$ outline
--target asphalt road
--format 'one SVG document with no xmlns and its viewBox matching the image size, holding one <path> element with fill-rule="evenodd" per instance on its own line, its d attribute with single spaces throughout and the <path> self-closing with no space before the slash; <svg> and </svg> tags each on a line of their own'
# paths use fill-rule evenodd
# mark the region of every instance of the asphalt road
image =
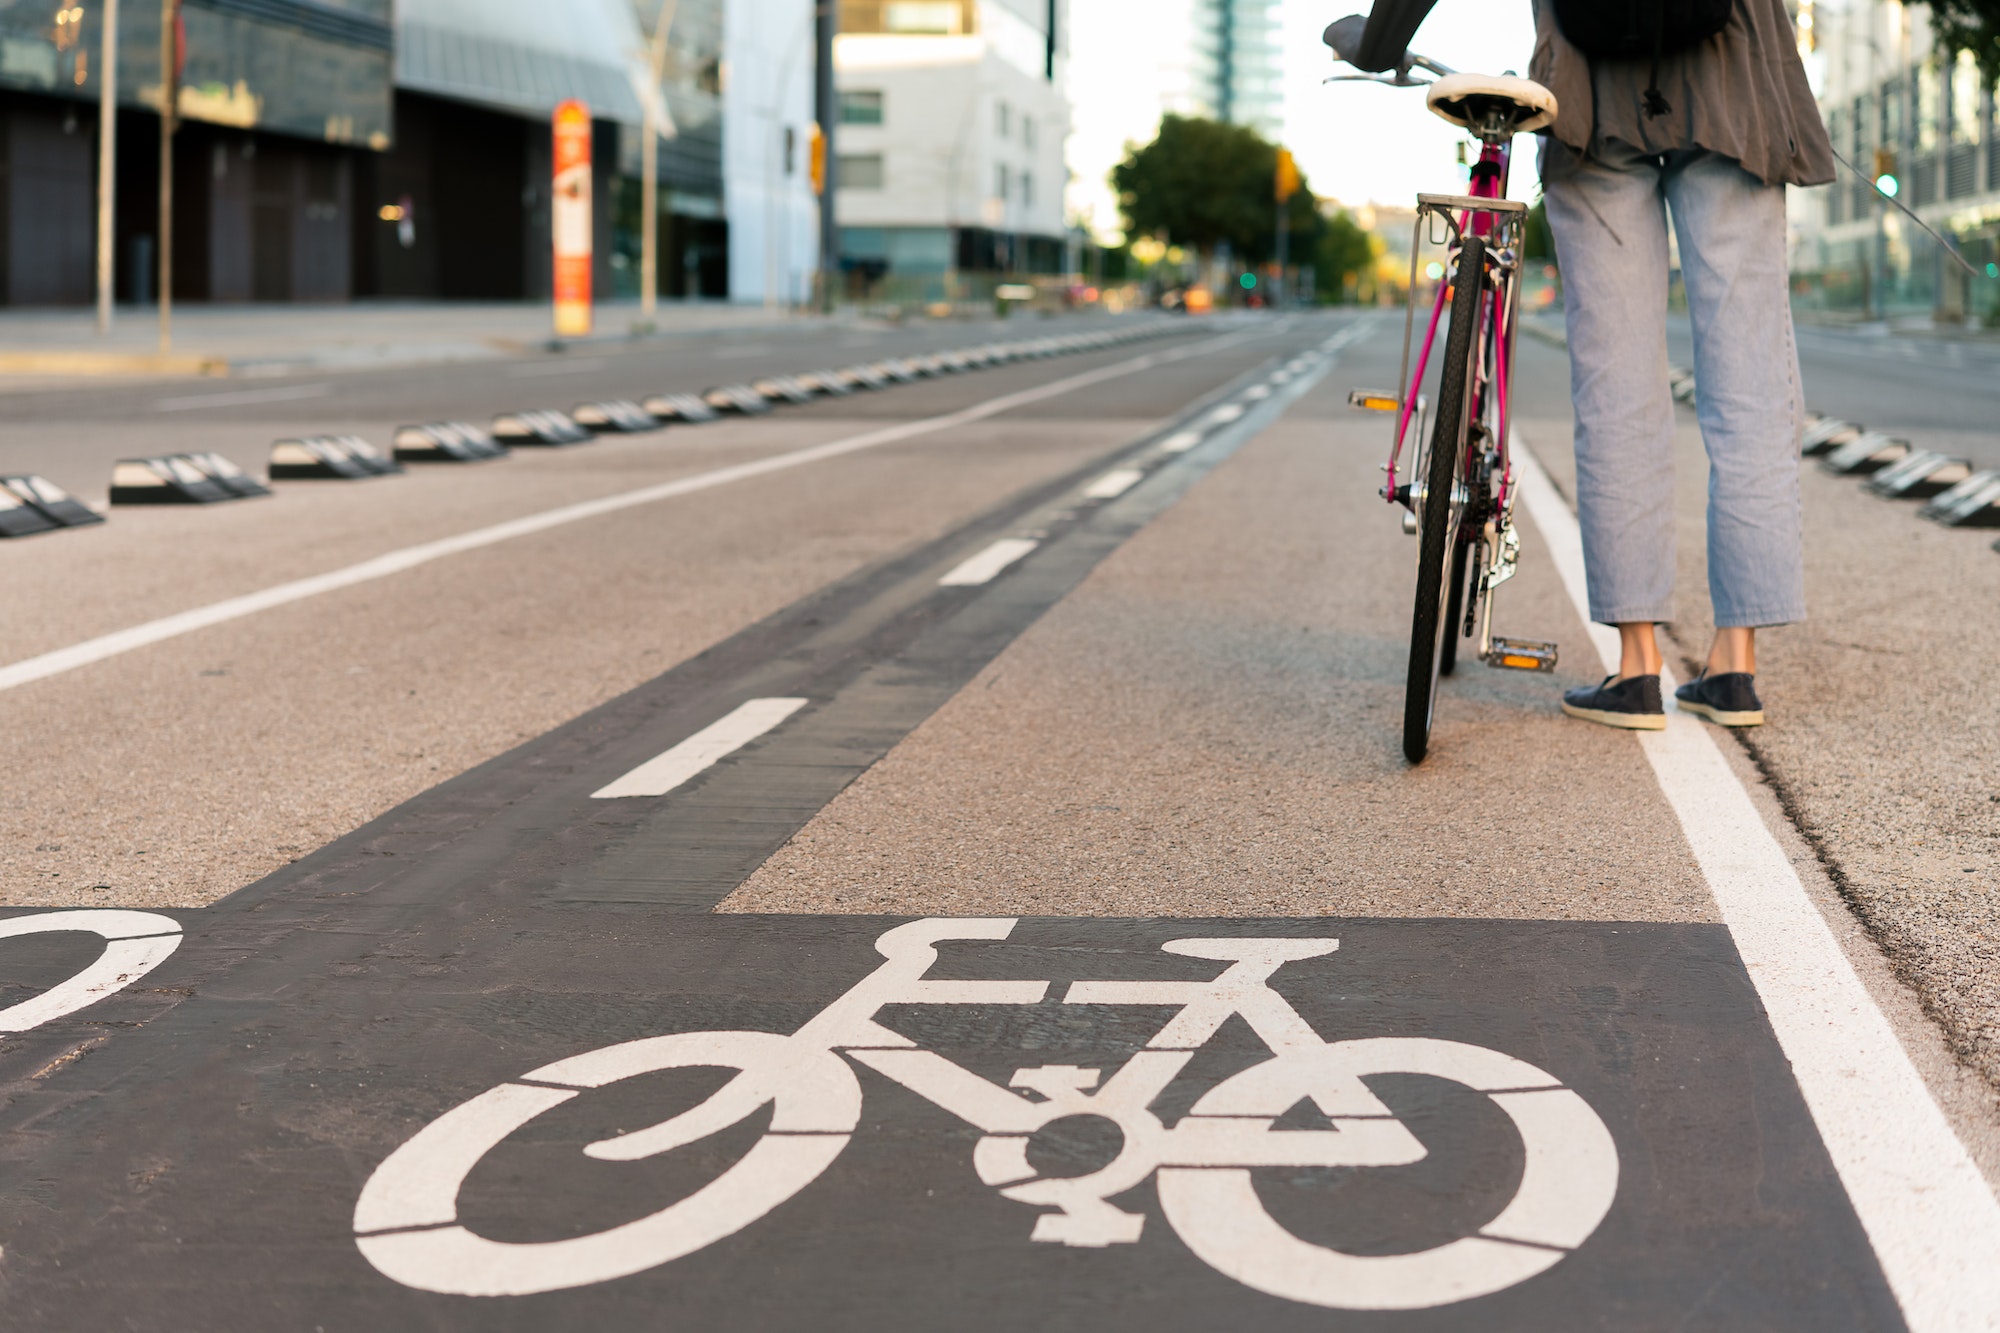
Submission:
<svg viewBox="0 0 2000 1333">
<path fill-rule="evenodd" d="M 1804 325 L 1797 329 L 1798 350 L 1808 405 L 1815 411 L 1862 424 L 1928 448 L 1969 459 L 1982 468 L 2000 468 L 2000 433 L 1993 427 L 2000 410 L 2000 342 L 1893 334 L 1883 329 L 1850 329 Z M 1683 316 L 1670 326 L 1670 354 L 1682 365 L 1692 365 L 1692 338 Z"/>
<path fill-rule="evenodd" d="M 1555 677 L 1464 668 L 1447 684 L 1431 759 L 1412 770 L 1397 753 L 1412 544 L 1373 494 L 1385 429 L 1344 409 L 1346 386 L 1392 380 L 1401 320 L 1348 314 L 1185 325 L 1168 337 L 725 422 L 380 481 L 283 485 L 270 501 L 116 514 L 114 523 L 0 546 L 9 662 L 46 665 L 0 692 L 10 777 L 0 796 L 0 1189 L 0 1290 L 18 1328 L 833 1328 L 1980 1328 L 2000 1319 L 1987 1239 L 2000 1239 L 1995 885 L 2000 879 L 1991 616 L 2000 567 L 1979 534 L 1942 530 L 1807 469 L 1812 623 L 1770 637 L 1763 680 L 1773 725 L 1742 741 L 1683 718 L 1649 742 L 1562 718 L 1557 692 L 1601 672 L 1576 608 L 1562 355 L 1524 342 L 1517 377 L 1527 549 L 1495 628 L 1563 644 Z M 321 378 L 312 395 L 162 410 L 158 385 L 69 400 L 0 448 L 83 473 L 148 437 L 243 439 L 687 387 L 910 350 L 937 330 L 885 332 L 865 350 L 823 333 L 703 349 Z M 1680 648 L 1702 650 L 1700 443 L 1683 421 Z"/>
</svg>

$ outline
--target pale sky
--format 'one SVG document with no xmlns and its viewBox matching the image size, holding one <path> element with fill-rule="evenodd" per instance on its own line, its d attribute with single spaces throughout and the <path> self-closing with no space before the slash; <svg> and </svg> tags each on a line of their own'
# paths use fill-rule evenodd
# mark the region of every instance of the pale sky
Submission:
<svg viewBox="0 0 2000 1333">
<path fill-rule="evenodd" d="M 1317 194 L 1350 204 L 1375 203 L 1410 206 L 1419 191 L 1442 192 L 1463 187 L 1455 154 L 1460 132 L 1426 111 L 1421 90 L 1320 82 L 1339 69 L 1319 35 L 1327 23 L 1349 12 L 1366 12 L 1359 0 L 1284 0 L 1285 137 Z M 1116 208 L 1103 174 L 1120 159 L 1125 141 L 1149 141 L 1163 109 L 1177 109 L 1189 86 L 1186 47 L 1188 0 L 1071 0 L 1071 94 L 1075 109 L 1069 159 L 1074 176 L 1069 199 L 1073 212 L 1093 217 L 1101 233 L 1116 226 Z M 1468 71 L 1525 73 L 1534 40 L 1529 0 L 1440 0 L 1413 42 L 1414 49 L 1451 67 Z M 1535 139 L 1525 135 L 1516 141 L 1517 163 L 1510 193 L 1519 199 L 1533 196 Z"/>
</svg>

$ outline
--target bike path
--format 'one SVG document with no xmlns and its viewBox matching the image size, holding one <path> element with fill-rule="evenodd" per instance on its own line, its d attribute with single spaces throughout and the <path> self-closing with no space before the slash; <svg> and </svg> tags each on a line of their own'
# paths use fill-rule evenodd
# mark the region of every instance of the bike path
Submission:
<svg viewBox="0 0 2000 1333">
<path fill-rule="evenodd" d="M 1676 887 L 1687 855 L 1611 875 L 1623 897 L 1564 919 L 1479 865 L 1434 864 L 1370 902 L 1363 881 L 1264 907 L 1239 861 L 1217 867 L 1259 917 L 1221 900 L 1198 920 L 1136 919 L 1117 883 L 994 937 L 944 943 L 928 978 L 1047 983 L 1030 998 L 919 992 L 878 1012 L 882 1029 L 770 1068 L 848 1071 L 759 1107 L 678 1153 L 612 1164 L 577 1150 L 701 1102 L 754 1042 L 712 1051 L 710 1067 L 632 1072 L 586 1094 L 564 1060 L 626 1041 L 711 1030 L 794 1033 L 871 975 L 880 938 L 907 916 L 965 913 L 965 873 L 937 879 L 938 904 L 886 917 L 710 912 L 811 819 L 840 817 L 840 791 L 1007 659 L 1019 637 L 1277 416 L 1293 389 L 1278 387 L 1182 453 L 1165 433 L 1134 450 L 1120 490 L 1081 474 L 780 614 L 627 696 L 438 789 L 210 910 L 174 913 L 187 938 L 142 978 L 0 1045 L 8 1086 L 0 1133 L 0 1272 L 10 1319 L 24 1327 L 409 1328 L 598 1326 L 1210 1328 L 1228 1318 L 1278 1328 L 1900 1327 L 1902 1323 L 1725 929 Z M 1005 1168 L 1015 1155 L 1040 1177 L 1086 1176 L 1118 1143 L 1086 1109 L 1027 1131 L 980 1106 L 1093 1091 L 1084 1068 L 1114 1079 L 1146 1044 L 1187 1058 L 1155 1099 L 1118 1105 L 1128 1150 L 1153 1124 L 1208 1132 L 1207 1154 L 1160 1146 L 1137 1181 L 1104 1199 L 1138 1231 L 1066 1244 Z M 797 698 L 804 710 L 663 800 L 593 800 L 590 794 L 754 700 Z M 383 1176 L 375 1210 L 357 1219 L 357 1202 L 397 1150 L 453 1109 L 502 1087 L 551 1105 L 492 1150 Z M 1212 1030 L 1166 1038 L 1161 1025 L 1220 973 L 1214 939 L 1340 941 L 1282 966 Z M 99 942 L 73 930 L 0 940 L 20 992 L 42 991 L 87 964 Z M 525 1248 L 477 1263 L 369 1261 L 453 1230 Z M 1194 983 L 1176 1002 L 1072 1002 L 1071 981 Z M 991 583 L 940 588 L 938 582 L 1006 536 L 1039 545 Z M 1633 756 L 1608 749 L 1581 759 L 1616 820 Z M 899 1040 L 981 1078 L 990 1092 L 894 1061 Z M 1285 1077 L 1250 1102 L 1195 1104 L 1257 1069 Z M 1572 1105 L 1571 1134 L 1552 1145 L 1525 1105 Z M 1482 775 L 1462 769 L 1402 815 L 1435 810 Z M 830 1166 L 806 1183 L 767 1162 L 833 1150 Z M 1353 860 L 1382 832 L 1362 825 L 1322 854 Z M 1356 1165 L 1399 1124 L 1421 1147 Z M 1368 1039 L 1402 1041 L 1357 1076 Z M 1287 1012 L 1310 1026 L 1275 1060 Z M 1501 1056 L 1520 1065 L 1509 1078 L 1467 1070 Z M 1420 877 L 1453 885 L 1424 910 Z M 1392 601 L 1393 570 L 1359 570 Z M 1532 711 L 1505 691 L 1479 708 Z M 536 1287 L 571 1266 L 583 1286 Z M 1584 864 L 1558 851 L 1550 879 Z M 1363 644 L 1343 670 L 1388 652 Z"/>
</svg>

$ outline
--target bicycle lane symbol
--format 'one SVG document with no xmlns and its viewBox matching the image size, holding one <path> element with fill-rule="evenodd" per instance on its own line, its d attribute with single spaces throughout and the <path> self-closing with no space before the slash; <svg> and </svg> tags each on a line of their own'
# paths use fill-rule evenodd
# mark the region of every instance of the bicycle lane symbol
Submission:
<svg viewBox="0 0 2000 1333">
<path fill-rule="evenodd" d="M 137 981 L 175 952 L 182 939 L 181 926 L 171 918 L 157 913 L 118 909 L 76 909 L 33 914 L 0 920 L 0 940 L 45 933 L 77 931 L 93 933 L 105 939 L 104 949 L 91 964 L 50 989 L 0 1010 L 0 1034 L 20 1034 L 75 1012 Z"/>
<path fill-rule="evenodd" d="M 1049 981 L 927 980 L 940 941 L 1004 941 L 1013 919 L 926 919 L 890 929 L 875 942 L 885 961 L 796 1032 L 691 1032 L 628 1041 L 553 1062 L 484 1092 L 432 1121 L 381 1163 L 363 1187 L 352 1218 L 358 1249 L 384 1275 L 418 1290 L 472 1296 L 524 1296 L 611 1281 L 668 1263 L 742 1230 L 805 1189 L 840 1156 L 860 1122 L 863 1092 L 850 1060 L 879 1072 L 982 1131 L 971 1161 L 979 1179 L 1006 1198 L 1038 1208 L 1027 1239 L 1087 1248 L 1140 1242 L 1146 1219 L 1109 1201 L 1152 1176 L 1167 1223 L 1196 1255 L 1222 1274 L 1272 1296 L 1337 1310 L 1425 1309 L 1502 1291 L 1554 1266 L 1594 1233 L 1618 1191 L 1619 1155 L 1601 1119 L 1578 1094 L 1544 1071 L 1489 1048 L 1427 1037 L 1325 1041 L 1268 982 L 1285 963 L 1334 953 L 1337 939 L 1199 938 L 1166 941 L 1165 952 L 1226 964 L 1211 981 L 1073 981 L 1063 1004 L 1157 1006 L 1175 1011 L 1139 1052 L 1113 1072 L 1064 1064 L 1019 1069 L 1003 1087 L 881 1025 L 874 1016 L 886 1005 L 1033 1005 L 1046 999 Z M 483 1158 L 533 1119 L 589 1091 L 661 1070 L 697 1067 L 736 1071 L 707 1101 L 658 1124 L 585 1145 L 584 1154 L 600 1161 L 636 1161 L 696 1143 L 770 1106 L 769 1129 L 747 1154 L 696 1192 L 654 1213 L 600 1232 L 545 1242 L 502 1242 L 478 1235 L 458 1221 L 458 1191 Z M 1525 1167 L 1511 1200 L 1475 1233 L 1414 1253 L 1354 1255 L 1293 1236 L 1266 1211 L 1252 1181 L 1258 1167 L 1398 1167 L 1423 1160 L 1427 1150 L 1366 1085 L 1368 1076 L 1407 1073 L 1449 1080 L 1490 1098 L 1521 1137 Z M 1230 1017 L 1242 1017 L 1271 1056 L 1216 1084 L 1170 1127 L 1149 1108 Z M 1038 1129 L 1074 1114 L 1108 1118 L 1123 1136 L 1116 1158 L 1087 1176 L 1040 1177 L 1028 1159 L 1028 1142 Z M 1274 1129 L 1278 1118 L 1309 1099 L 1327 1121 L 1326 1129 Z"/>
</svg>

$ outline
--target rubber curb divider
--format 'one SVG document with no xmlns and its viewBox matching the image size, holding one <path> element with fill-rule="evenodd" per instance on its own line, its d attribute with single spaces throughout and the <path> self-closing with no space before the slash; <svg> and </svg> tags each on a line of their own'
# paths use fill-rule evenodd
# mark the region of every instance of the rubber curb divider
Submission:
<svg viewBox="0 0 2000 1333">
<path fill-rule="evenodd" d="M 483 428 L 465 422 L 442 422 L 397 427 L 393 439 L 393 457 L 403 462 L 448 462 L 469 463 L 486 461 L 507 456 L 509 450 Z"/>
<path fill-rule="evenodd" d="M 652 411 L 636 402 L 620 399 L 578 404 L 569 414 L 576 423 L 595 433 L 637 433 L 660 429 L 665 423 Z"/>
<path fill-rule="evenodd" d="M 104 517 L 46 478 L 31 473 L 0 477 L 0 538 L 31 535 L 42 532 L 102 523 Z"/>
<path fill-rule="evenodd" d="M 759 415 L 771 411 L 770 403 L 764 396 L 748 384 L 736 384 L 707 389 L 701 396 L 703 402 L 717 411 L 728 411 L 749 415 Z"/>
<path fill-rule="evenodd" d="M 1988 470 L 1975 473 L 1964 481 L 1935 497 L 1918 511 L 1920 516 L 1950 527 L 1988 528 L 2000 526 L 2000 471 Z"/>
<path fill-rule="evenodd" d="M 1821 466 L 1831 472 L 1848 475 L 1871 475 L 1908 457 L 1914 449 L 1908 440 L 1895 439 L 1877 431 L 1864 431 L 1847 443 L 1825 454 L 1820 461 Z"/>
<path fill-rule="evenodd" d="M 1940 494 L 1970 477 L 1974 470 L 1969 461 L 1931 450 L 1915 450 L 1900 461 L 1877 472 L 1864 483 L 1864 489 L 1878 496 L 1895 499 L 1926 499 Z"/>
<path fill-rule="evenodd" d="M 120 460 L 114 466 L 108 501 L 114 505 L 155 504 L 207 504 L 271 494 L 270 490 L 220 455 L 212 452 L 144 457 Z"/>
<path fill-rule="evenodd" d="M 566 413 L 546 409 L 503 413 L 494 418 L 491 434 L 504 443 L 557 447 L 587 442 L 594 438 L 592 432 L 576 422 Z"/>
<path fill-rule="evenodd" d="M 282 439 L 273 443 L 266 473 L 272 480 L 319 479 L 361 480 L 405 471 L 401 463 L 379 451 L 358 435 L 313 436 Z"/>
<path fill-rule="evenodd" d="M 797 377 L 786 375 L 761 377 L 751 383 L 751 388 L 769 402 L 789 402 L 795 404 L 811 403 L 815 396 L 814 390 Z"/>
<path fill-rule="evenodd" d="M 717 420 L 719 413 L 698 395 L 687 393 L 651 394 L 641 401 L 643 409 L 664 421 L 679 421 L 685 424 L 701 424 Z"/>
</svg>

